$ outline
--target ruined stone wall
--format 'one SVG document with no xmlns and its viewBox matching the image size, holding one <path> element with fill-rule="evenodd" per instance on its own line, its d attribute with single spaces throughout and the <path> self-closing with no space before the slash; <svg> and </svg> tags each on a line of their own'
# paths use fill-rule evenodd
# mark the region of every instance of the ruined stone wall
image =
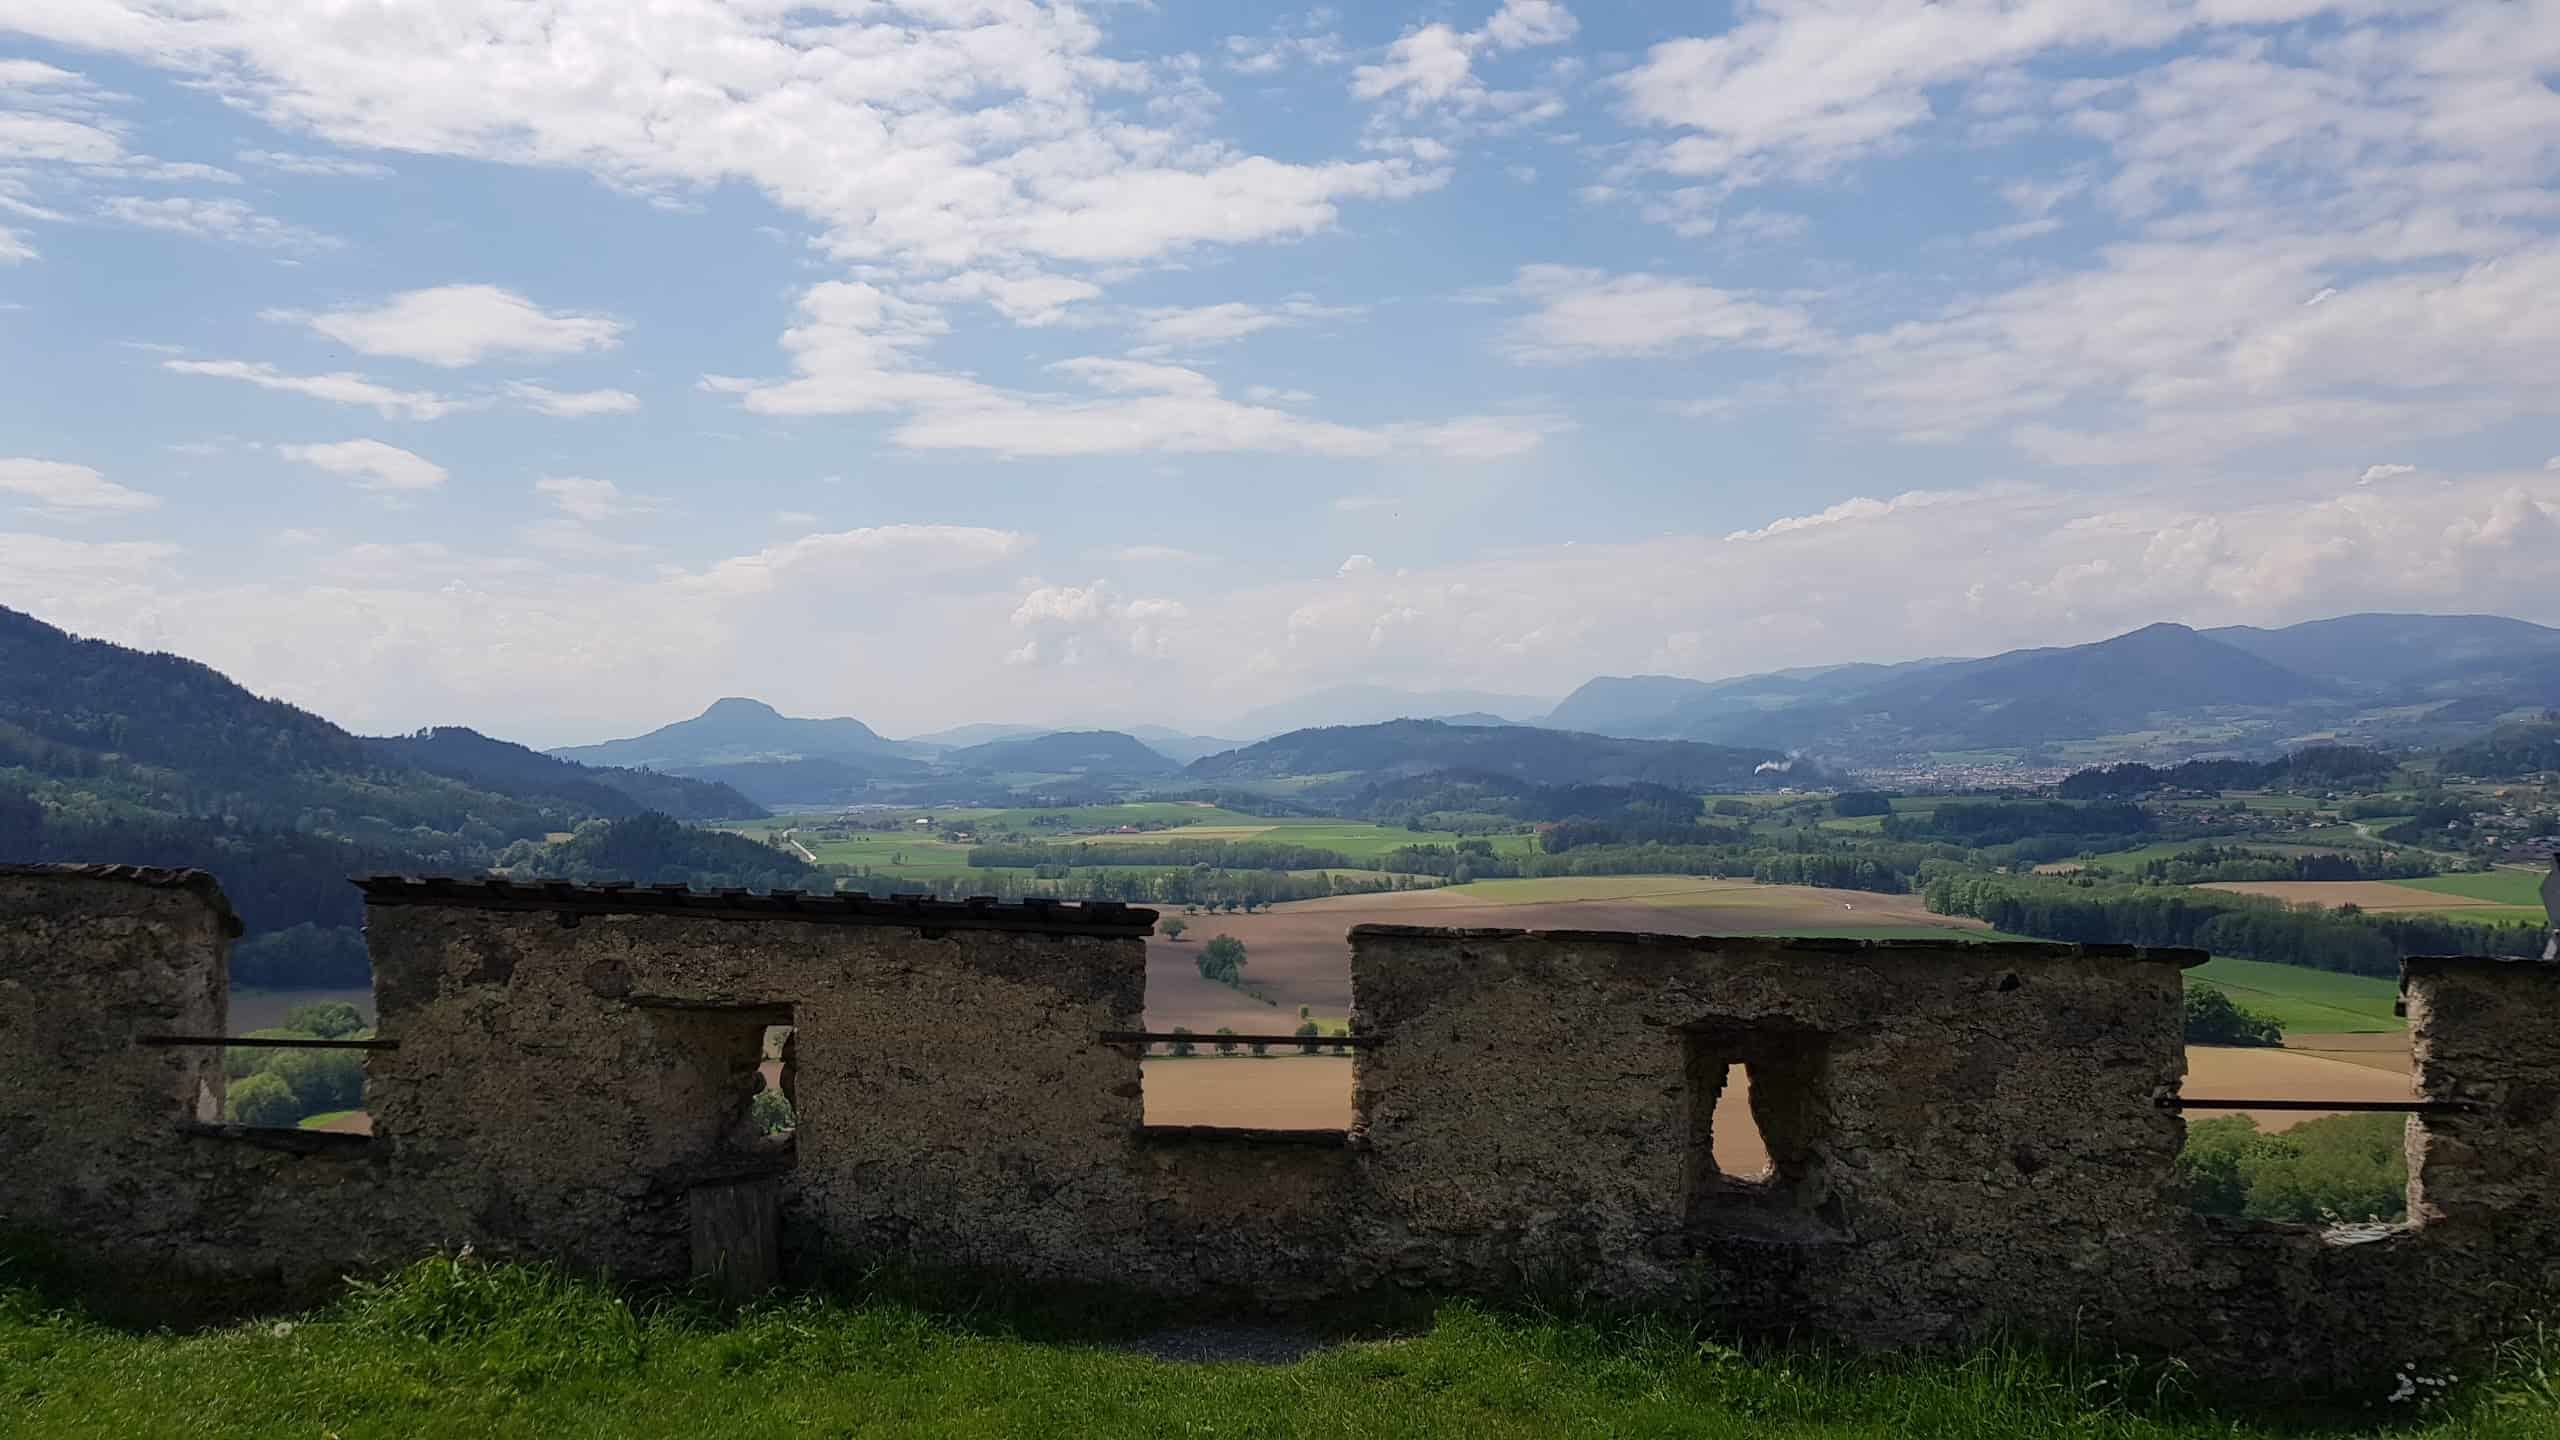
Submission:
<svg viewBox="0 0 2560 1440">
<path fill-rule="evenodd" d="M 0 873 L 0 1222 L 129 1262 L 294 1283 L 376 1268 L 457 1244 L 661 1279 L 686 1272 L 688 1194 L 745 1175 L 777 1178 L 794 1263 L 892 1260 L 1204 1298 L 1299 1303 L 1375 1290 L 1561 1296 L 1880 1343 L 1955 1342 L 2003 1329 L 2131 1342 L 2231 1374 L 2339 1380 L 2478 1343 L 2560 1296 L 2560 969 L 2516 962 L 2410 961 L 2406 983 L 2421 1096 L 2473 1108 L 2411 1118 L 2412 1224 L 2342 1232 L 2198 1219 L 2175 1188 L 2181 968 L 2200 955 L 2093 946 L 1735 939 L 1363 926 L 1352 933 L 1355 1029 L 1381 1042 L 1360 1052 L 1351 1131 L 1280 1136 L 1146 1128 L 1133 1049 L 1098 1037 L 1142 1023 L 1146 911 L 386 880 L 366 883 L 380 1027 L 399 1047 L 369 1058 L 373 1138 L 236 1131 L 191 1118 L 219 1094 L 216 1051 L 138 1045 L 144 1035 L 221 1032 L 228 911 L 202 877 L 25 866 Z M 795 1026 L 796 1136 L 781 1150 L 743 1133 L 762 1033 Z M 1765 1177 L 1722 1176 L 1712 1158 L 1715 1097 L 1738 1064 L 1775 1163 Z"/>
</svg>

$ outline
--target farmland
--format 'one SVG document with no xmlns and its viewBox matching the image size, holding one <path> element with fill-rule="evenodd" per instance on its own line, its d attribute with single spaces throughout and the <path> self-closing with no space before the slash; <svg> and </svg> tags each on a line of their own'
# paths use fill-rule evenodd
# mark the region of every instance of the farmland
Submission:
<svg viewBox="0 0 2560 1440">
<path fill-rule="evenodd" d="M 2277 1020 L 2290 1035 L 2403 1031 L 2406 1023 L 2393 1013 L 2398 994 L 2396 983 L 2384 978 L 2343 974 L 2298 966 L 2222 957 L 2187 972 L 2188 984 L 2205 984 L 2221 990 L 2245 1008 Z"/>
<path fill-rule="evenodd" d="M 2263 896 L 2295 904 L 2308 904 L 2330 909 L 2347 904 L 2375 913 L 2445 913 L 2464 919 L 2495 923 L 2541 924 L 2546 917 L 2539 903 L 2501 904 L 2496 899 L 2445 887 L 2444 883 L 2494 880 L 2499 871 L 2484 875 L 2460 875 L 2385 882 L 2367 881 L 2224 882 L 2197 887 L 2231 893 Z"/>
</svg>

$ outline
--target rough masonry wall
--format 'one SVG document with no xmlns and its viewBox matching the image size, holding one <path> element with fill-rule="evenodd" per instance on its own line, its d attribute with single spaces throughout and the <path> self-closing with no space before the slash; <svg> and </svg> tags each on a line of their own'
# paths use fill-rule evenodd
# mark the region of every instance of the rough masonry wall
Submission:
<svg viewBox="0 0 2560 1440">
<path fill-rule="evenodd" d="M 221 1034 L 228 1014 L 222 967 L 237 924 L 210 878 L 191 872 L 112 867 L 0 866 L 0 1230 L 37 1229 L 133 1244 L 144 1254 L 184 1243 L 193 1214 L 192 1196 L 166 1194 L 165 1178 L 185 1175 L 195 1159 L 178 1126 L 205 1111 L 218 1115 L 223 1083 L 216 1051 L 140 1047 L 137 1036 L 183 1032 Z"/>
<path fill-rule="evenodd" d="M 1701 1305 L 1743 1322 L 1807 1326 L 1869 1339 L 1926 1339 L 1968 1332 L 1995 1315 L 2032 1326 L 2064 1325 L 2095 1308 L 2132 1319 L 2141 1309 L 2120 1278 L 2170 1260 L 2178 1120 L 2152 1103 L 2180 1081 L 2179 967 L 2201 955 L 2063 946 L 1700 939 L 1569 933 L 1439 932 L 1366 925 L 1353 932 L 1359 1021 L 1393 1038 L 1362 1061 L 1358 1101 L 1375 1204 L 1367 1234 L 1393 1275 L 1478 1289 L 1507 1275 L 1610 1300 Z M 1744 1063 L 1779 1172 L 1762 1184 L 1734 1184 L 1700 1162 L 1713 1093 L 1730 1063 Z"/>
<path fill-rule="evenodd" d="M 2410 1120 L 2413 1224 L 2338 1231 L 2198 1219 L 2171 1183 L 2183 1124 L 2158 1102 L 2181 1081 L 2180 968 L 2200 956 L 2112 947 L 1766 940 L 1362 927 L 1353 933 L 1354 1028 L 1384 1042 L 1360 1053 L 1353 1131 L 1300 1137 L 1153 1131 L 1142 1125 L 1138 1059 L 1096 1035 L 1140 1024 L 1147 911 L 929 905 L 369 881 L 380 1029 L 400 1046 L 369 1059 L 374 1138 L 238 1131 L 192 1118 L 219 1093 L 218 1051 L 138 1045 L 140 1036 L 222 1032 L 229 912 L 203 876 L 66 867 L 0 869 L 0 1229 L 32 1229 L 133 1270 L 308 1286 L 458 1245 L 659 1279 L 687 1270 L 687 1197 L 696 1186 L 779 1172 L 788 1247 L 805 1274 L 835 1255 L 1262 1303 L 1302 1303 L 1378 1289 L 1573 1297 L 1882 1343 L 1959 1341 L 2001 1329 L 2132 1342 L 2226 1375 L 2347 1381 L 2493 1339 L 2560 1297 L 2560 968 L 2476 960 L 2410 961 L 2405 981 L 2422 1097 L 2473 1107 Z M 795 1025 L 796 1139 L 780 1153 L 741 1133 L 765 1026 Z M 1747 1068 L 1772 1174 L 1723 1177 L 1711 1163 L 1713 1101 L 1730 1066 Z"/>
</svg>

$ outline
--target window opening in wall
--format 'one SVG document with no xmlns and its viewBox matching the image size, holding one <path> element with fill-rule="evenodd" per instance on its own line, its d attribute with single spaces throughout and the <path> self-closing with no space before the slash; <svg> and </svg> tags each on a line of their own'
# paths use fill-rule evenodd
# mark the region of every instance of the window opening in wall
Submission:
<svg viewBox="0 0 2560 1440">
<path fill-rule="evenodd" d="M 2195 990 L 2191 988 L 2184 1092 L 2200 1099 L 2259 1100 L 2260 1108 L 2181 1105 L 2186 1133 L 2175 1169 L 2189 1206 L 2196 1214 L 2317 1227 L 2391 1226 L 2405 1222 L 2410 1126 L 2422 1118 L 2396 1110 L 2324 1111 L 2319 1103 L 2401 1105 L 2410 1099 L 2408 1035 L 2405 1030 L 2284 1036 L 2283 1043 L 2213 1043 L 2197 1038 Z"/>
<path fill-rule="evenodd" d="M 773 1025 L 764 1030 L 758 1074 L 761 1087 L 750 1102 L 749 1119 L 756 1136 L 767 1143 L 789 1144 L 796 1134 L 795 1084 L 792 1068 L 796 1060 L 796 1026 Z"/>
<path fill-rule="evenodd" d="M 1261 1130 L 1340 1131 L 1351 1125 L 1354 1055 L 1349 1043 L 1350 957 L 1340 925 L 1263 909 L 1204 903 L 1166 906 L 1147 947 L 1147 985 L 1143 1029 L 1177 1037 L 1140 1046 L 1142 1122 L 1150 1126 L 1196 1126 Z"/>
<path fill-rule="evenodd" d="M 1821 1172 L 1817 1143 L 1825 1114 L 1826 1038 L 1817 1032 L 1784 1027 L 1712 1027 L 1681 1031 L 1687 1115 L 1686 1212 L 1693 1227 L 1808 1237 L 1821 1233 L 1828 1221 L 1828 1189 Z"/>
<path fill-rule="evenodd" d="M 365 1054 L 362 1050 L 228 1046 L 223 1050 L 224 1093 L 218 1118 L 222 1122 L 260 1128 L 281 1128 L 370 1135 L 373 1126 L 365 1105 Z M 234 997 L 235 1025 L 245 1018 L 252 1028 L 232 1032 L 244 1038 L 322 1040 L 374 1039 L 375 1031 L 367 1011 L 349 999 L 331 997 L 295 998 L 290 991 Z"/>
</svg>

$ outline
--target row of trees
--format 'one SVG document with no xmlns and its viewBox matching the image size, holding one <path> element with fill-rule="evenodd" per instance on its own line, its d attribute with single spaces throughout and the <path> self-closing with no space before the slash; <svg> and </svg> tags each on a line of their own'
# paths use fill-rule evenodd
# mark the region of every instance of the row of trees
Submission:
<svg viewBox="0 0 2560 1440">
<path fill-rule="evenodd" d="M 360 1051 L 233 1047 L 224 1051 L 226 1082 L 225 1119 L 244 1125 L 289 1127 L 312 1115 L 362 1107 L 365 1078 Z M 251 1038 L 335 1039 L 364 1037 L 371 1034 L 356 1007 L 340 1001 L 298 1006 L 286 1013 L 284 1026 L 250 1032 Z"/>
<path fill-rule="evenodd" d="M 2539 955 L 2545 936 L 2538 926 L 2461 921 L 2434 914 L 2377 915 L 2284 904 L 2273 899 L 2165 886 L 2146 887 L 2096 883 L 2087 875 L 2068 879 L 1943 872 L 1928 880 L 1922 891 L 1927 908 L 1936 913 L 1974 916 L 2012 934 L 2083 942 L 2195 947 L 2223 954 L 2365 975 L 2396 975 L 2400 958 L 2420 954 Z"/>
<path fill-rule="evenodd" d="M 2386 1114 L 2350 1114 L 2312 1120 L 2277 1133 L 2265 1133 L 2245 1114 L 2191 1122 L 2177 1167 L 2192 1206 L 2198 1213 L 2307 1224 L 2395 1221 L 2404 1218 L 2407 1178 L 2404 1116 Z"/>
<path fill-rule="evenodd" d="M 2182 885 L 2234 882 L 2329 881 L 2383 880 L 2420 877 L 2436 874 L 2439 866 L 2426 856 L 2366 850 L 2290 855 L 2271 855 L 2205 843 L 2183 850 L 2168 858 L 2145 861 L 2132 871 L 2132 877 L 2147 883 Z"/>
</svg>

